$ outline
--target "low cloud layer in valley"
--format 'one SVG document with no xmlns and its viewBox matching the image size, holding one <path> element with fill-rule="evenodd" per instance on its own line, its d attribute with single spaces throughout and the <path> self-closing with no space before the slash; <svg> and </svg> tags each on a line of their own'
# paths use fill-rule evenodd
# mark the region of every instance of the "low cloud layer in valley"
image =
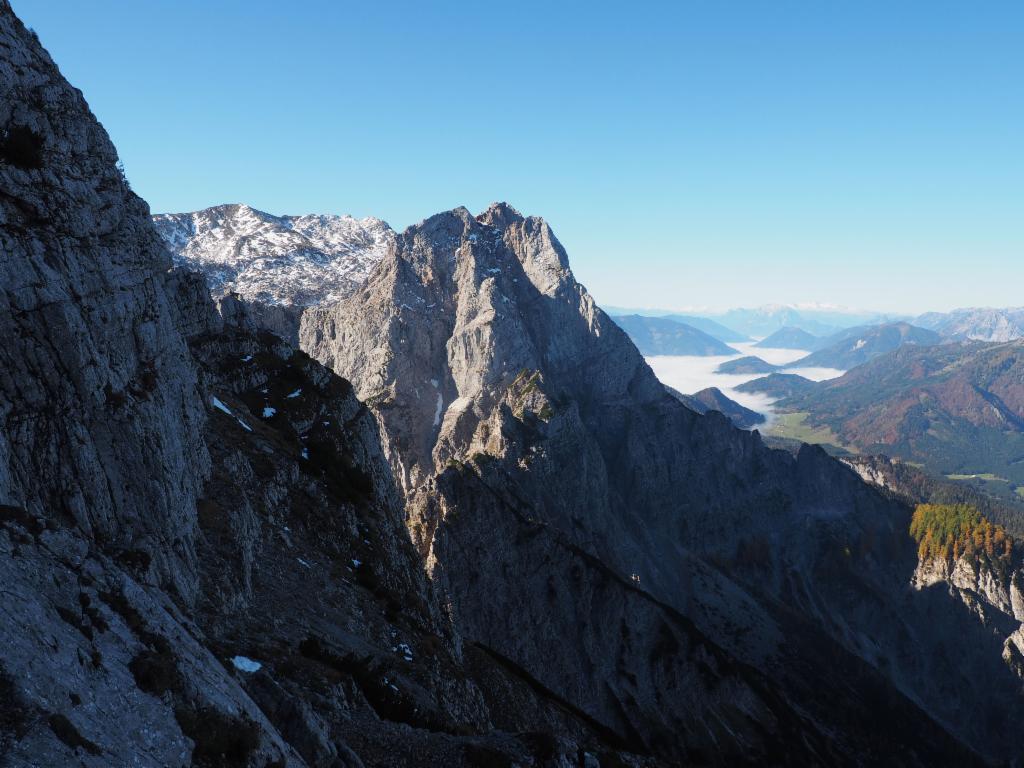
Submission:
<svg viewBox="0 0 1024 768">
<path fill-rule="evenodd" d="M 774 417 L 773 398 L 760 393 L 746 393 L 734 389 L 744 383 L 763 376 L 765 374 L 723 374 L 717 372 L 718 367 L 725 362 L 745 356 L 756 356 L 773 365 L 785 366 L 807 355 L 806 351 L 799 350 L 758 348 L 755 342 L 730 344 L 739 354 L 727 356 L 652 356 L 645 358 L 661 382 L 685 394 L 691 394 L 709 387 L 716 387 L 731 399 L 744 406 L 763 414 L 767 420 L 766 424 L 759 426 L 762 430 L 770 426 Z M 815 381 L 831 379 L 842 375 L 846 371 L 829 368 L 808 368 L 794 367 L 781 369 L 779 373 L 793 373 Z"/>
</svg>

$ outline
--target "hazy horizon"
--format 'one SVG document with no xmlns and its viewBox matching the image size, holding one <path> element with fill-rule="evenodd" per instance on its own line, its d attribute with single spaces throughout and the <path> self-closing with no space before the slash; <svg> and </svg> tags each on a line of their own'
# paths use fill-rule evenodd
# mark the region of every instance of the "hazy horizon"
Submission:
<svg viewBox="0 0 1024 768">
<path fill-rule="evenodd" d="M 753 311 L 774 307 L 784 307 L 811 314 L 820 312 L 849 314 L 854 315 L 866 314 L 911 316 L 915 317 L 930 312 L 946 312 L 962 309 L 1007 309 L 1011 306 L 970 307 L 964 306 L 955 306 L 944 309 L 931 309 L 913 313 L 859 306 L 855 307 L 842 305 L 811 302 L 797 302 L 793 303 L 770 301 L 766 301 L 759 304 L 748 305 L 704 306 L 696 306 L 690 305 L 678 307 L 644 306 L 623 306 L 613 302 L 599 303 L 603 309 L 634 314 L 673 314 L 701 316 L 709 318 L 719 317 L 729 312 L 738 310 Z"/>
</svg>

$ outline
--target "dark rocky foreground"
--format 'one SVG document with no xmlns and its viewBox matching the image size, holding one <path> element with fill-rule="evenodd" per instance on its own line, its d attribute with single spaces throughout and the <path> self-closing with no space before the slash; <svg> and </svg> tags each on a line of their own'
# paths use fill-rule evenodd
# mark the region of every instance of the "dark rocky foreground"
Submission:
<svg viewBox="0 0 1024 768">
<path fill-rule="evenodd" d="M 564 252 L 546 224 L 499 204 L 477 218 L 459 208 L 404 232 L 362 291 L 337 306 L 304 313 L 300 351 L 264 331 L 231 296 L 215 307 L 200 276 L 173 270 L 144 205 L 127 187 L 106 134 L 5 0 L 0 0 L 0 660 L 0 762 L 13 766 L 323 766 L 967 765 L 1017 756 L 1021 678 L 1002 659 L 1004 637 L 978 620 L 960 588 L 912 588 L 918 556 L 906 532 L 910 510 L 815 449 L 774 452 L 715 413 L 699 417 L 666 393 L 626 338 L 573 279 Z"/>
</svg>

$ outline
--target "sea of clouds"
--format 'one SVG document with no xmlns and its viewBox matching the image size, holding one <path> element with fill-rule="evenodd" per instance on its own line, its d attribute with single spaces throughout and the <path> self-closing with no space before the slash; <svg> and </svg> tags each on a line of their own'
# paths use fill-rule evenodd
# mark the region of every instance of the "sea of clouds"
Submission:
<svg viewBox="0 0 1024 768">
<path fill-rule="evenodd" d="M 762 430 L 770 426 L 775 414 L 772 406 L 774 399 L 759 393 L 737 392 L 734 387 L 767 374 L 720 374 L 715 370 L 724 362 L 746 356 L 756 356 L 773 365 L 785 366 L 806 356 L 809 352 L 798 350 L 757 348 L 754 342 L 729 344 L 740 353 L 726 356 L 652 356 L 645 358 L 661 382 L 685 394 L 692 394 L 708 387 L 716 387 L 732 400 L 765 416 L 768 422 L 757 427 Z M 842 375 L 846 371 L 829 368 L 818 368 L 788 367 L 778 372 L 797 374 L 815 381 L 831 379 Z"/>
</svg>

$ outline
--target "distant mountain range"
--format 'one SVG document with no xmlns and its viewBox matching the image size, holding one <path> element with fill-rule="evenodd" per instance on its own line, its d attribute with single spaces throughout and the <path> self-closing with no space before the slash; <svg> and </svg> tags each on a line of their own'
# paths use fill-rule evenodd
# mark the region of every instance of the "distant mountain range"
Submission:
<svg viewBox="0 0 1024 768">
<path fill-rule="evenodd" d="M 775 332 L 754 345 L 760 348 L 767 348 L 790 349 L 811 351 L 816 349 L 820 346 L 822 339 L 807 332 L 800 328 L 792 326 L 787 326 Z"/>
<path fill-rule="evenodd" d="M 1009 496 L 1015 487 L 1024 486 L 1024 340 L 1005 343 L 962 342 L 928 346 L 906 345 L 855 368 L 839 378 L 796 389 L 775 405 L 783 411 L 806 413 L 808 425 L 828 427 L 842 443 L 865 453 L 880 453 L 920 463 L 932 472 L 966 480 L 988 481 L 989 490 L 1003 488 Z"/>
<path fill-rule="evenodd" d="M 817 337 L 828 337 L 846 328 L 906 321 L 918 327 L 935 331 L 945 337 L 960 340 L 975 340 L 1003 342 L 1024 338 L 1024 307 L 1010 308 L 961 308 L 946 312 L 930 312 L 916 316 L 833 308 L 773 304 L 750 308 L 735 308 L 722 312 L 710 312 L 700 315 L 665 310 L 605 308 L 611 314 L 667 317 L 687 323 L 727 343 L 737 343 L 770 336 L 789 327 Z"/>
<path fill-rule="evenodd" d="M 787 327 L 797 327 L 819 336 L 826 336 L 839 330 L 845 325 L 834 321 L 838 320 L 830 314 L 829 321 L 823 321 L 812 312 L 798 310 L 793 306 L 772 304 L 754 308 L 741 308 L 731 309 L 717 317 L 725 325 L 755 338 L 766 337 Z M 866 322 L 874 318 L 863 318 L 859 315 L 844 324 L 851 325 Z"/>
<path fill-rule="evenodd" d="M 713 316 L 723 324 L 738 331 L 757 338 L 767 337 L 786 328 L 795 328 L 818 337 L 826 337 L 848 327 L 886 323 L 909 318 L 893 314 L 825 306 L 799 306 L 780 304 L 770 304 L 752 308 L 735 308 Z"/>
<path fill-rule="evenodd" d="M 926 346 L 942 343 L 942 337 L 935 332 L 915 327 L 907 323 L 891 323 L 881 325 L 860 327 L 844 330 L 824 339 L 815 339 L 797 329 L 784 329 L 773 336 L 782 337 L 778 344 L 795 342 L 805 338 L 814 339 L 814 351 L 804 357 L 785 365 L 773 365 L 756 356 L 748 356 L 725 362 L 717 368 L 717 373 L 730 374 L 767 373 L 788 369 L 811 368 L 831 368 L 846 371 L 904 345 L 919 345 Z M 754 346 L 769 347 L 773 345 L 762 343 Z"/>
<path fill-rule="evenodd" d="M 881 355 L 905 345 L 920 345 L 925 346 L 939 344 L 943 338 L 936 332 L 916 327 L 904 322 L 879 325 L 860 327 L 844 330 L 824 340 L 825 346 L 793 363 L 793 367 L 817 367 L 849 370 Z"/>
<path fill-rule="evenodd" d="M 721 312 L 709 312 L 698 314 L 660 309 L 627 308 L 608 306 L 603 307 L 611 315 L 637 315 L 653 317 L 664 317 L 684 322 L 728 343 L 737 343 L 767 337 L 785 328 L 796 328 L 818 337 L 826 337 L 848 327 L 889 322 L 905 319 L 909 317 L 884 313 L 825 306 L 803 306 L 779 304 L 769 304 L 751 308 L 734 308 Z"/>
<path fill-rule="evenodd" d="M 918 317 L 913 321 L 915 325 L 936 331 L 947 337 L 965 340 L 978 340 L 994 342 L 1005 342 L 1024 338 L 1024 307 L 1003 309 L 981 308 L 969 308 L 959 309 L 946 313 L 927 313 Z"/>
<path fill-rule="evenodd" d="M 728 344 L 751 341 L 750 337 L 731 329 L 712 319 L 691 315 L 673 313 L 665 315 L 665 319 L 681 322 L 698 329 L 719 340 Z"/>
<path fill-rule="evenodd" d="M 710 335 L 687 324 L 664 318 L 645 317 L 639 315 L 613 316 L 614 322 L 625 331 L 642 354 L 646 356 L 655 355 L 704 356 L 735 355 L 737 351 Z"/>
</svg>

